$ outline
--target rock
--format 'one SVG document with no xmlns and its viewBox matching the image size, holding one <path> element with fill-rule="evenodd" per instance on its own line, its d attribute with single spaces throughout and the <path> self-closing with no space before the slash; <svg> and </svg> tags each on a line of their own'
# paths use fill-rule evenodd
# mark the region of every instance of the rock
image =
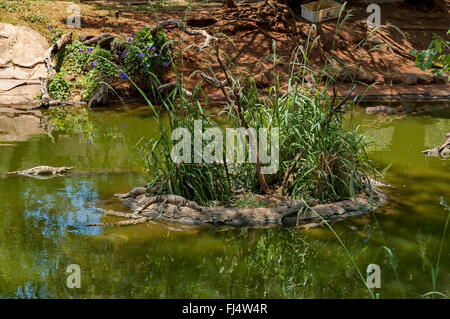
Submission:
<svg viewBox="0 0 450 319">
<path fill-rule="evenodd" d="M 384 81 L 385 83 L 394 84 L 401 84 L 405 82 L 405 76 L 404 76 L 400 74 L 396 74 L 394 75 L 386 76 L 384 77 Z"/>
<path fill-rule="evenodd" d="M 418 79 L 417 74 L 411 73 L 407 73 L 406 76 L 405 83 L 408 85 L 416 85 L 418 81 Z"/>
<path fill-rule="evenodd" d="M 93 96 L 88 103 L 88 107 L 90 108 L 90 107 L 98 105 L 107 104 L 109 100 L 109 87 L 106 83 L 102 83 L 97 89 Z"/>
<path fill-rule="evenodd" d="M 338 77 L 342 82 L 347 83 L 352 83 L 353 81 L 357 81 L 369 84 L 373 83 L 376 81 L 376 77 L 371 73 L 367 71 L 361 70 L 352 70 L 346 69 L 340 73 Z"/>
<path fill-rule="evenodd" d="M 365 110 L 367 114 L 385 113 L 386 114 L 395 114 L 399 112 L 395 109 L 395 108 L 387 106 L 381 105 L 380 106 L 368 107 Z"/>
<path fill-rule="evenodd" d="M 39 78 L 43 78 L 47 77 L 47 70 L 45 66 L 43 58 L 49 46 L 46 39 L 37 32 L 29 28 L 21 26 L 17 26 L 5 23 L 0 23 L 0 105 L 8 105 L 29 104 L 40 91 L 40 87 Z"/>
<path fill-rule="evenodd" d="M 435 82 L 435 77 L 434 75 L 422 74 L 418 74 L 417 77 L 417 81 L 419 84 L 423 84 L 427 85 L 428 84 L 433 84 L 431 83 Z"/>
</svg>

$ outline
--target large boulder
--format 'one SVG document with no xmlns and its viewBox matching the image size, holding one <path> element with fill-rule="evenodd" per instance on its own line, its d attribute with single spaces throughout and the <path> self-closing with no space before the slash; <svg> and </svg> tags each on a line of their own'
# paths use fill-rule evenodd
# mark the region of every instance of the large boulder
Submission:
<svg viewBox="0 0 450 319">
<path fill-rule="evenodd" d="M 40 87 L 39 78 L 43 78 L 47 77 L 47 70 L 44 63 L 43 58 L 49 46 L 47 40 L 39 33 L 29 28 L 21 26 L 17 26 L 5 23 L 0 23 L 0 105 L 6 105 L 29 104 L 40 91 Z"/>
</svg>

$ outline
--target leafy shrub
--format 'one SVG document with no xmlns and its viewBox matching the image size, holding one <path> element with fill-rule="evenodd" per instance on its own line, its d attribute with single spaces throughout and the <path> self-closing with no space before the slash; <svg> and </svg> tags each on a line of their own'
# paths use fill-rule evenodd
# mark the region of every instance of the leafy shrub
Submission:
<svg viewBox="0 0 450 319">
<path fill-rule="evenodd" d="M 447 76 L 447 77 L 450 82 L 450 54 L 447 53 L 450 51 L 450 41 L 443 38 L 438 35 L 434 34 L 433 39 L 430 43 L 428 49 L 419 52 L 414 49 L 411 53 L 416 56 L 416 66 L 420 67 L 423 70 L 430 69 L 436 76 L 441 77 Z M 450 30 L 448 30 L 447 35 L 450 35 Z"/>
<path fill-rule="evenodd" d="M 46 19 L 43 17 L 39 15 L 29 15 L 25 16 L 21 16 L 20 19 L 27 22 L 32 23 L 42 23 L 46 22 Z"/>
<path fill-rule="evenodd" d="M 113 58 L 113 54 L 107 50 L 97 47 L 88 46 L 78 40 L 73 43 L 68 45 L 64 51 L 63 55 L 59 57 L 60 61 L 62 60 L 63 66 L 62 70 L 69 74 L 81 75 L 93 70 L 95 70 L 103 75 L 101 77 L 113 77 L 116 75 L 117 71 L 116 67 L 112 64 Z"/>
<path fill-rule="evenodd" d="M 153 34 L 150 31 L 149 27 L 145 27 L 136 34 L 135 37 L 129 39 L 126 48 L 121 54 L 123 61 L 125 71 L 134 76 L 140 84 L 145 84 L 154 83 L 157 79 L 164 71 L 169 66 L 171 53 L 167 36 L 163 31 L 159 31 Z"/>
<path fill-rule="evenodd" d="M 70 44 L 59 58 L 62 68 L 61 67 L 62 72 L 73 75 L 77 75 L 78 79 L 77 84 L 82 90 L 81 94 L 84 101 L 90 100 L 100 85 L 104 82 L 111 82 L 117 78 L 117 67 L 113 64 L 114 56 L 111 52 L 101 48 L 88 46 L 76 40 L 74 43 Z"/>
<path fill-rule="evenodd" d="M 68 99 L 70 97 L 71 93 L 71 87 L 72 87 L 71 83 L 64 78 L 65 74 L 63 73 L 58 73 L 49 81 L 48 86 L 48 92 L 49 94 L 53 99 L 60 100 Z"/>
<path fill-rule="evenodd" d="M 101 82 L 102 77 L 100 73 L 95 70 L 93 70 L 89 72 L 79 80 L 77 84 L 81 88 L 82 88 L 81 94 L 82 98 L 84 101 L 88 101 L 92 98 L 96 91 L 99 86 L 101 85 L 102 81 Z"/>
<path fill-rule="evenodd" d="M 0 9 L 8 12 L 12 12 L 21 11 L 25 10 L 24 6 L 27 5 L 29 5 L 24 1 L 17 1 L 4 0 L 0 1 Z"/>
<path fill-rule="evenodd" d="M 59 29 L 55 28 L 51 27 L 53 26 L 48 26 L 47 28 L 51 33 L 51 41 L 53 44 L 57 42 L 62 36 L 63 35 L 63 31 Z"/>
<path fill-rule="evenodd" d="M 170 58 L 171 54 L 168 39 L 164 32 L 160 31 L 152 34 L 147 26 L 141 30 L 132 38 L 127 41 L 114 39 L 111 51 L 103 49 L 98 46 L 88 46 L 78 40 L 66 46 L 64 50 L 57 55 L 58 67 L 61 73 L 77 76 L 77 87 L 81 89 L 82 100 L 89 101 L 102 83 L 111 83 L 120 78 L 129 80 L 128 74 L 133 77 L 133 80 L 146 88 L 153 83 L 158 82 L 158 79 L 169 66 Z M 49 29 L 55 36 L 58 31 L 58 39 L 60 36 L 58 30 L 49 27 Z M 117 48 L 124 48 L 117 54 Z"/>
</svg>

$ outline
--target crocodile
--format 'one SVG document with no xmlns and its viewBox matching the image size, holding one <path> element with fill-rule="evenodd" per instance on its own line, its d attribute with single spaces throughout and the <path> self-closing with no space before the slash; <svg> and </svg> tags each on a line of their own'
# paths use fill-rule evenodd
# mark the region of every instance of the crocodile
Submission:
<svg viewBox="0 0 450 319">
<path fill-rule="evenodd" d="M 8 172 L 9 175 L 14 174 L 28 176 L 32 177 L 34 176 L 38 176 L 61 175 L 66 173 L 74 167 L 60 167 L 42 166 L 38 166 L 32 168 L 19 171 Z"/>
</svg>

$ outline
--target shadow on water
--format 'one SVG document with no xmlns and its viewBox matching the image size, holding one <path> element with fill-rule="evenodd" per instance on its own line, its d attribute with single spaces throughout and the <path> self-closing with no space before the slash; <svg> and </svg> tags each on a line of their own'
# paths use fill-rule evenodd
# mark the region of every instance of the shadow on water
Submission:
<svg viewBox="0 0 450 319">
<path fill-rule="evenodd" d="M 53 142 L 46 134 L 38 134 L 0 148 L 0 173 L 39 165 L 74 166 L 76 174 L 45 180 L 39 180 L 18 176 L 0 176 L 0 297 L 39 298 L 105 297 L 115 298 L 369 298 L 369 294 L 340 243 L 327 228 L 306 230 L 286 229 L 238 229 L 223 231 L 207 228 L 200 231 L 187 231 L 157 223 L 151 223 L 125 227 L 83 227 L 87 224 L 118 220 L 113 217 L 103 217 L 88 204 L 123 209 L 113 196 L 145 182 L 141 173 L 128 171 L 139 170 L 141 163 L 136 145 L 140 138 L 155 136 L 154 126 L 148 112 L 143 109 L 135 111 L 109 111 L 94 112 L 89 116 L 95 130 L 88 139 L 84 134 L 55 133 Z M 432 289 L 430 265 L 435 265 L 448 211 L 443 203 L 450 203 L 450 162 L 421 156 L 420 151 L 438 145 L 450 127 L 449 116 L 436 117 L 433 112 L 400 117 L 396 115 L 368 115 L 358 109 L 348 121 L 353 127 L 358 125 L 372 143 L 368 153 L 380 170 L 385 170 L 385 182 L 389 184 L 390 203 L 375 213 L 333 225 L 363 274 L 369 263 L 379 264 L 382 270 L 382 286 L 379 292 L 382 298 L 419 297 Z M 448 236 L 444 243 L 436 289 L 450 296 Z M 81 289 L 68 289 L 66 267 L 77 263 L 81 269 Z M 383 246 L 391 248 L 398 262 L 394 268 Z M 125 172 L 95 174 L 113 169 Z"/>
</svg>

